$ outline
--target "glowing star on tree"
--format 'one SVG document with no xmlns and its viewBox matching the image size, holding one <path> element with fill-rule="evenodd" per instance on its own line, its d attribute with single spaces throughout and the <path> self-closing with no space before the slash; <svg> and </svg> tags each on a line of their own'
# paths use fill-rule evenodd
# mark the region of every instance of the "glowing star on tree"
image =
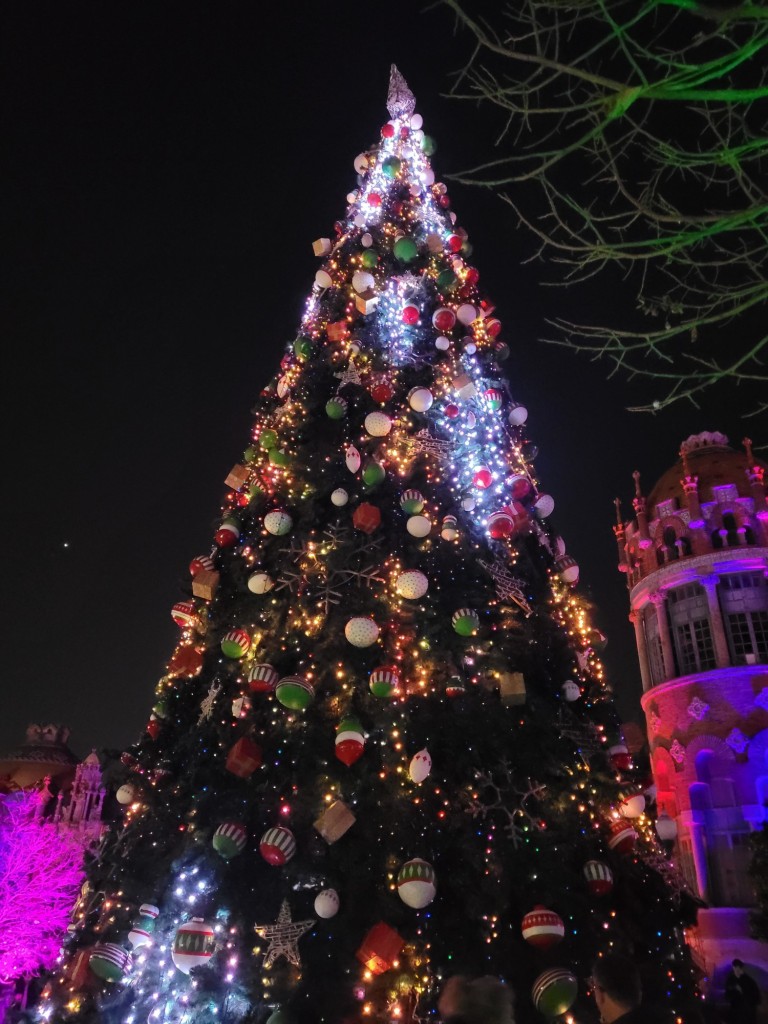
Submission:
<svg viewBox="0 0 768 1024">
<path fill-rule="evenodd" d="M 302 965 L 298 948 L 298 940 L 315 925 L 315 920 L 292 921 L 290 908 L 287 900 L 283 900 L 277 920 L 274 924 L 265 924 L 255 925 L 254 929 L 257 934 L 268 941 L 268 947 L 262 964 L 263 968 L 269 969 L 279 958 L 283 958 L 298 968 Z"/>
</svg>

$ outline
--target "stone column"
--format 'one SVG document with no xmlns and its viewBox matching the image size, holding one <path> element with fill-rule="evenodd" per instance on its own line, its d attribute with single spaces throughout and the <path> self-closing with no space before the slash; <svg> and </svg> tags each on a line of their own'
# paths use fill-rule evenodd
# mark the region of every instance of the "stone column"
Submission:
<svg viewBox="0 0 768 1024">
<path fill-rule="evenodd" d="M 634 624 L 635 636 L 638 653 L 643 692 L 645 692 L 653 686 L 653 682 L 648 659 L 647 644 L 642 618 L 642 610 L 634 609 L 629 613 L 629 620 Z"/>
<path fill-rule="evenodd" d="M 675 668 L 674 653 L 667 614 L 666 601 L 666 595 L 660 591 L 650 595 L 650 599 L 656 608 L 657 619 L 662 651 L 662 657 L 664 669 L 664 682 L 675 677 Z"/>
<path fill-rule="evenodd" d="M 698 578 L 706 593 L 717 668 L 729 667 L 730 658 L 723 617 L 720 607 L 717 594 L 717 587 L 719 580 L 716 575 L 709 575 Z"/>
</svg>

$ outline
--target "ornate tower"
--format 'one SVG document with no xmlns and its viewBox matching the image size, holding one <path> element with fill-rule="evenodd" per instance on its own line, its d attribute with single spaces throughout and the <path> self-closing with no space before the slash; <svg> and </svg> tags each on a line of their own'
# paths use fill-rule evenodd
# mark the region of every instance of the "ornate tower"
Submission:
<svg viewBox="0 0 768 1024">
<path fill-rule="evenodd" d="M 689 437 L 681 446 L 680 460 L 662 476 L 646 498 L 642 492 L 639 473 L 635 472 L 634 521 L 623 523 L 620 516 L 614 529 L 619 550 L 619 569 L 626 574 L 643 686 L 642 705 L 646 716 L 659 811 L 670 838 L 675 831 L 676 858 L 687 880 L 707 904 L 690 939 L 695 957 L 713 979 L 737 956 L 768 976 L 768 947 L 750 939 L 748 915 L 753 896 L 747 871 L 749 861 L 748 834 L 768 820 L 768 514 L 764 484 L 765 466 L 753 457 L 749 440 L 744 442 L 745 454 L 732 449 L 723 434 L 707 432 Z"/>
</svg>

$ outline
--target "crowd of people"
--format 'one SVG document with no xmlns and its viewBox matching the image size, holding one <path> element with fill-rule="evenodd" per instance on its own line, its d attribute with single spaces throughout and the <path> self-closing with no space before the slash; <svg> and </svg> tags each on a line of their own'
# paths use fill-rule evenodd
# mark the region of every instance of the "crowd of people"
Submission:
<svg viewBox="0 0 768 1024">
<path fill-rule="evenodd" d="M 640 972 L 632 960 L 617 953 L 607 953 L 594 962 L 589 985 L 600 1024 L 674 1024 L 674 1015 L 644 1003 Z M 490 976 L 473 979 L 458 975 L 447 979 L 437 1005 L 444 1024 L 514 1024 L 514 995 L 511 989 L 498 978 Z M 703 1008 L 698 1018 L 701 1024 L 756 1024 L 761 995 L 758 985 L 745 970 L 743 961 L 736 959 L 726 980 L 725 997 L 728 1006 L 724 1017 L 713 1004 L 709 1004 L 707 1017 Z M 685 1018 L 691 1024 L 699 1024 L 688 1010 Z"/>
</svg>

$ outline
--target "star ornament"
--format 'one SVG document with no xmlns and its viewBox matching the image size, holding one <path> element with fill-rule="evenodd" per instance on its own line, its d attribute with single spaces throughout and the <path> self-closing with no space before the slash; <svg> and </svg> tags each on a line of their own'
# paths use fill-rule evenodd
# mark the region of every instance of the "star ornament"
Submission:
<svg viewBox="0 0 768 1024">
<path fill-rule="evenodd" d="M 298 939 L 315 924 L 315 920 L 292 921 L 288 900 L 283 900 L 277 920 L 274 924 L 255 925 L 254 930 L 261 937 L 267 940 L 269 944 L 263 963 L 263 968 L 270 968 L 281 956 L 297 967 L 301 966 L 300 955 L 298 949 Z"/>
</svg>

